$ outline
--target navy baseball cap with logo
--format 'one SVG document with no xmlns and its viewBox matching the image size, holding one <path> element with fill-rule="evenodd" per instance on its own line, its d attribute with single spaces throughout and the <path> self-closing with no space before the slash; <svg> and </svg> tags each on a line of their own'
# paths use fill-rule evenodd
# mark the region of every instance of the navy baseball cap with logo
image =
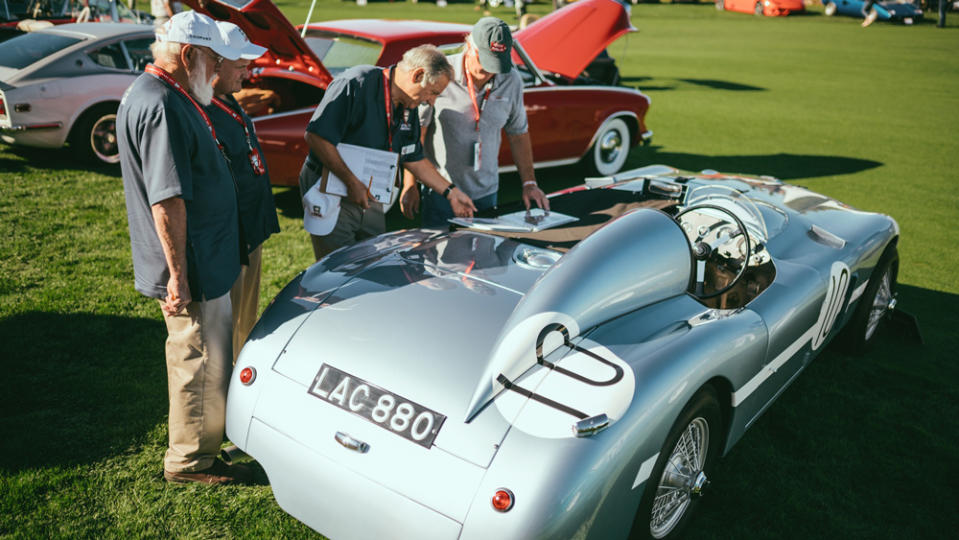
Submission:
<svg viewBox="0 0 959 540">
<path fill-rule="evenodd" d="M 480 63 L 483 69 L 490 73 L 507 73 L 512 69 L 513 63 L 511 57 L 511 53 L 513 41 L 509 27 L 504 21 L 495 17 L 483 17 L 474 26 L 471 33 L 471 41 L 477 50 Z"/>
</svg>

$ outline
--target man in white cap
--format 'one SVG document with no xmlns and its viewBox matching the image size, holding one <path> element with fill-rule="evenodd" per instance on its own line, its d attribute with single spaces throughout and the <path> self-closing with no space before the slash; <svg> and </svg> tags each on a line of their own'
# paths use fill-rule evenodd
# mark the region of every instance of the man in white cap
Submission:
<svg viewBox="0 0 959 540">
<path fill-rule="evenodd" d="M 169 443 L 164 460 L 164 476 L 168 482 L 198 482 L 212 484 L 247 483 L 251 477 L 249 467 L 228 466 L 217 458 L 224 433 L 226 393 L 232 369 L 231 316 L 230 291 L 247 259 L 240 231 L 236 191 L 227 160 L 218 145 L 216 132 L 204 108 L 213 99 L 213 79 L 223 60 L 236 60 L 242 55 L 229 46 L 213 19 L 192 11 L 177 14 L 157 30 L 157 40 L 151 48 L 155 59 L 128 89 L 121 100 L 116 121 L 120 159 L 129 224 L 136 290 L 158 301 L 168 330 L 166 345 L 169 405 Z"/>
<path fill-rule="evenodd" d="M 231 22 L 219 21 L 217 24 L 228 46 L 240 56 L 234 60 L 225 59 L 222 63 L 213 84 L 215 95 L 206 109 L 218 138 L 229 160 L 236 184 L 241 228 L 240 232 L 243 245 L 248 254 L 249 263 L 241 267 L 240 275 L 230 292 L 233 317 L 233 363 L 256 321 L 261 273 L 262 243 L 272 234 L 280 231 L 268 173 L 252 121 L 232 94 L 242 90 L 242 82 L 248 78 L 251 61 L 261 56 L 267 49 L 250 42 L 241 28 Z"/>
<path fill-rule="evenodd" d="M 522 185 L 522 198 L 528 210 L 533 202 L 545 210 L 549 210 L 548 200 L 537 184 L 533 167 L 532 149 L 523 99 L 523 83 L 512 62 L 512 36 L 506 22 L 494 17 L 484 17 L 476 23 L 466 41 L 464 52 L 449 57 L 455 76 L 434 104 L 420 107 L 420 124 L 423 130 L 425 154 L 443 177 L 470 196 L 479 211 L 495 207 L 499 188 L 498 159 L 502 130 L 506 133 Z M 421 206 L 423 227 L 444 227 L 453 215 L 449 203 L 427 186 L 420 195 L 416 189 L 413 175 L 406 173 L 400 201 L 403 214 L 410 219 Z"/>
</svg>

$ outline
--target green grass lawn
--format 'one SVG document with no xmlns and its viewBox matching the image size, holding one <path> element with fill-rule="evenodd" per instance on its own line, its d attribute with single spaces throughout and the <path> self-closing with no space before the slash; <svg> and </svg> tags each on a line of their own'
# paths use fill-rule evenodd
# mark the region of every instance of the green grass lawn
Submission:
<svg viewBox="0 0 959 540">
<path fill-rule="evenodd" d="M 627 166 L 663 163 L 687 169 L 769 174 L 837 198 L 860 209 L 891 214 L 901 225 L 900 307 L 919 316 L 926 343 L 922 348 L 888 335 L 871 355 L 853 358 L 825 351 L 722 461 L 701 511 L 689 531 L 690 538 L 942 538 L 959 529 L 959 370 L 956 366 L 959 337 L 959 197 L 956 190 L 959 166 L 959 15 L 953 14 L 946 29 L 935 29 L 933 20 L 909 28 L 879 22 L 864 30 L 854 18 L 822 16 L 818 5 L 805 15 L 774 19 L 714 10 L 711 4 L 639 4 L 631 12 L 638 31 L 610 46 L 628 86 L 637 86 L 653 98 L 647 125 L 655 131 L 654 146 L 633 151 Z M 0 536 L 17 538 L 244 537 L 309 537 L 314 533 L 279 509 L 268 486 L 235 488 L 172 487 L 162 482 L 161 461 L 166 442 L 165 332 L 158 306 L 134 292 L 123 194 L 118 170 L 80 167 L 68 151 L 18 149 L 0 144 Z M 312 260 L 295 191 L 276 188 L 282 231 L 265 245 L 262 306 Z M 480 15 L 466 2 L 440 9 L 432 3 L 372 2 L 365 8 L 336 0 L 320 0 L 313 18 L 400 17 L 472 22 Z M 578 182 L 580 171 L 570 167 L 537 172 L 543 186 L 555 190 Z M 279 2 L 295 23 L 303 22 L 309 3 Z M 516 176 L 506 176 L 501 201 L 516 199 Z M 501 7 L 493 12 L 512 22 L 512 11 Z M 530 10 L 545 14 L 549 5 L 541 1 Z M 400 216 L 390 216 L 393 227 L 408 225 Z"/>
</svg>

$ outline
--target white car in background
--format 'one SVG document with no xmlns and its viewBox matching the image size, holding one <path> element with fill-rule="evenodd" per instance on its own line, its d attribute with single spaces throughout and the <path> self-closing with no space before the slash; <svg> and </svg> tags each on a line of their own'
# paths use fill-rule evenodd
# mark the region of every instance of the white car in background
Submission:
<svg viewBox="0 0 959 540">
<path fill-rule="evenodd" d="M 96 163 L 117 163 L 119 159 L 115 131 L 116 111 L 124 91 L 153 59 L 148 46 L 155 40 L 153 25 L 103 23 L 81 23 L 60 25 L 28 33 L 0 43 L 0 140 L 9 144 L 45 148 L 59 148 L 68 143 L 83 159 Z"/>
</svg>

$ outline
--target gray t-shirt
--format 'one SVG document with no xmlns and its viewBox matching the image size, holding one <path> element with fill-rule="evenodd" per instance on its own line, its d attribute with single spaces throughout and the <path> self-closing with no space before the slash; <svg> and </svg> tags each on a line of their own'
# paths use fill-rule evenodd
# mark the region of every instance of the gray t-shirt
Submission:
<svg viewBox="0 0 959 540">
<path fill-rule="evenodd" d="M 506 74 L 498 74 L 487 85 L 493 84 L 488 98 L 483 105 L 486 86 L 477 90 L 476 105 L 482 107 L 477 133 L 473 101 L 469 93 L 462 53 L 447 58 L 454 69 L 454 79 L 437 99 L 434 108 L 424 104 L 420 108 L 420 124 L 427 127 L 424 150 L 428 159 L 432 161 L 441 174 L 473 199 L 481 198 L 496 192 L 498 188 L 498 157 L 503 129 L 509 136 L 528 132 L 528 123 L 523 101 L 523 86 L 521 77 L 515 69 Z M 481 139 L 481 156 L 479 170 L 473 170 L 474 144 Z"/>
<path fill-rule="evenodd" d="M 216 298 L 230 291 L 240 271 L 240 250 L 236 193 L 231 173 L 206 124 L 196 109 L 186 97 L 151 74 L 143 73 L 126 91 L 119 107 L 116 123 L 121 167 L 128 217 L 136 290 L 149 297 L 165 298 L 169 272 L 153 220 L 151 205 L 173 197 L 180 197 L 185 201 L 187 225 L 187 273 L 191 294 L 195 300 Z"/>
</svg>

